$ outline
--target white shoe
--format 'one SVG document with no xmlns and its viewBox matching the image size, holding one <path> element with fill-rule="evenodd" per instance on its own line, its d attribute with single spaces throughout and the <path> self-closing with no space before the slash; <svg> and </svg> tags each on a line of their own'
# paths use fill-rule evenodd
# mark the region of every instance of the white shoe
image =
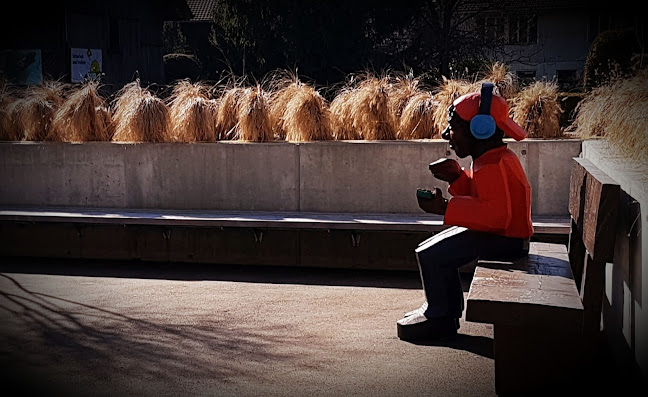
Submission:
<svg viewBox="0 0 648 397">
<path fill-rule="evenodd" d="M 397 332 L 399 339 L 408 341 L 438 339 L 446 338 L 456 336 L 458 327 L 457 325 L 458 319 L 450 317 L 443 317 L 428 319 L 421 313 L 402 318 L 397 321 Z"/>
<path fill-rule="evenodd" d="M 417 314 L 422 314 L 427 310 L 428 306 L 428 302 L 426 300 L 420 308 L 405 313 L 404 317 L 408 317 Z"/>
</svg>

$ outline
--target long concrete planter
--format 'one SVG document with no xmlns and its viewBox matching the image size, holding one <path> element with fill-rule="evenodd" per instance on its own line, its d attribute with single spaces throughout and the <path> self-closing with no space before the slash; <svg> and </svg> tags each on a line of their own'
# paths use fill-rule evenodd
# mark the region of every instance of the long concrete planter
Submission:
<svg viewBox="0 0 648 397">
<path fill-rule="evenodd" d="M 445 140 L 426 140 L 422 141 L 335 141 L 298 143 L 280 142 L 258 143 L 225 142 L 184 144 L 172 143 L 122 144 L 104 142 L 81 143 L 0 142 L 0 205 L 51 206 L 75 206 L 137 208 L 338 212 L 398 213 L 420 213 L 415 196 L 415 188 L 439 186 L 447 191 L 447 184 L 432 177 L 427 167 L 429 163 L 441 157 L 454 157 Z M 533 214 L 539 216 L 566 216 L 570 173 L 570 159 L 581 153 L 581 140 L 527 140 L 520 142 L 509 141 L 509 146 L 519 157 L 532 185 L 533 197 Z M 468 167 L 470 159 L 461 159 L 462 165 Z"/>
</svg>

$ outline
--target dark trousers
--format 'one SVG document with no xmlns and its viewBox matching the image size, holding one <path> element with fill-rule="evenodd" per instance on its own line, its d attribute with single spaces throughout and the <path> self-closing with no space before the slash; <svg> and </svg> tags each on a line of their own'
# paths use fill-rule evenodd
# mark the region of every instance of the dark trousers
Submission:
<svg viewBox="0 0 648 397">
<path fill-rule="evenodd" d="M 424 290 L 428 305 L 425 315 L 427 318 L 442 317 L 461 317 L 464 307 L 463 293 L 458 268 L 477 259 L 498 260 L 514 259 L 528 254 L 528 240 L 475 231 L 455 226 L 447 229 L 422 242 L 415 251 Z"/>
</svg>

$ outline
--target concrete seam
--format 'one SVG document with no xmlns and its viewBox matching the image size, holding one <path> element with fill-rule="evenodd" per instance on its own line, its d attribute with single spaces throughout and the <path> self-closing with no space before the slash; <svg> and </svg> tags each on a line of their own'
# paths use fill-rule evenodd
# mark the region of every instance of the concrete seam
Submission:
<svg viewBox="0 0 648 397">
<path fill-rule="evenodd" d="M 296 161 L 296 177 L 297 181 L 296 185 L 297 203 L 297 211 L 301 213 L 301 146 L 297 142 L 296 147 L 297 152 Z M 296 266 L 302 266 L 302 240 L 303 234 L 301 230 L 297 230 L 297 245 L 296 249 L 297 251 L 297 255 Z"/>
<path fill-rule="evenodd" d="M 297 152 L 296 161 L 296 177 L 297 181 L 296 185 L 297 203 L 297 211 L 301 213 L 301 146 L 297 142 L 296 147 Z"/>
</svg>

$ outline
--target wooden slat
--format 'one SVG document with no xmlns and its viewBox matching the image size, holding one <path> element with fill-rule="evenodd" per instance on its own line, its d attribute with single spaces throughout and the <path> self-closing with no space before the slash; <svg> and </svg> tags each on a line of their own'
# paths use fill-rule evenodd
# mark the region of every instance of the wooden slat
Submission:
<svg viewBox="0 0 648 397">
<path fill-rule="evenodd" d="M 588 160 L 581 158 L 574 158 L 571 177 L 569 205 L 569 212 L 582 236 L 583 243 L 594 260 L 610 261 L 613 257 L 617 218 L 620 196 L 620 187 L 617 183 Z"/>
<path fill-rule="evenodd" d="M 583 227 L 583 217 L 585 194 L 586 178 L 587 172 L 585 168 L 582 164 L 580 158 L 574 158 L 573 160 L 570 181 L 569 201 L 568 205 L 570 216 L 574 221 L 579 232 L 581 232 Z"/>
<path fill-rule="evenodd" d="M 480 261 L 475 271 L 468 296 L 466 308 L 466 320 L 470 321 L 497 324 L 520 325 L 526 326 L 533 323 L 557 321 L 564 326 L 581 328 L 583 306 L 572 276 L 565 245 L 558 244 L 532 243 L 529 257 L 514 262 L 494 261 Z"/>
<path fill-rule="evenodd" d="M 586 252 L 585 247 L 582 240 L 582 236 L 578 230 L 574 220 L 572 218 L 572 223 L 570 231 L 568 250 L 570 263 L 576 286 L 580 292 L 581 286 L 583 269 Z"/>
<path fill-rule="evenodd" d="M 587 255 L 584 261 L 583 277 L 580 292 L 580 296 L 584 307 L 583 330 L 584 343 L 591 345 L 595 343 L 598 337 L 600 330 L 602 303 L 605 285 L 605 261 L 594 261 L 591 256 Z"/>
</svg>

